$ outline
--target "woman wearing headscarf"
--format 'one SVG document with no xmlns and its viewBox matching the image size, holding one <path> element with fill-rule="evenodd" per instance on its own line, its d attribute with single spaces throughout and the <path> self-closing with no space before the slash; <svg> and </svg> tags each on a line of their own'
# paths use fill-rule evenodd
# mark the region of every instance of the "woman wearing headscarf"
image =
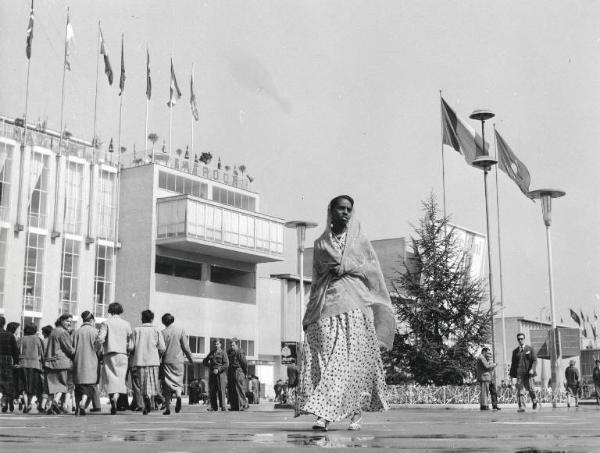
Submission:
<svg viewBox="0 0 600 453">
<path fill-rule="evenodd" d="M 135 328 L 133 334 L 134 350 L 131 365 L 134 371 L 132 376 L 140 390 L 144 403 L 143 415 L 147 415 L 151 410 L 151 402 L 155 395 L 160 395 L 159 369 L 160 363 L 160 356 L 165 352 L 165 343 L 162 334 L 152 323 L 154 319 L 154 313 L 150 310 L 144 310 L 141 314 L 142 325 Z"/>
<path fill-rule="evenodd" d="M 75 350 L 73 372 L 73 379 L 75 386 L 75 393 L 76 415 L 86 415 L 85 408 L 88 398 L 93 398 L 94 394 L 94 388 L 98 378 L 98 357 L 99 345 L 97 341 L 98 332 L 95 327 L 95 319 L 91 312 L 86 310 L 81 315 L 83 323 L 81 327 L 74 333 L 73 342 Z"/>
<path fill-rule="evenodd" d="M 354 201 L 350 196 L 342 195 L 333 199 L 328 206 L 327 224 L 324 233 L 315 241 L 311 292 L 303 322 L 306 337 L 302 347 L 302 354 L 296 404 L 296 415 L 311 414 L 317 416 L 312 429 L 327 430 L 328 423 L 350 418 L 349 430 L 360 430 L 363 411 L 377 411 L 389 409 L 385 397 L 386 389 L 380 347 L 391 348 L 395 332 L 395 320 L 389 296 L 377 257 L 369 241 L 362 232 L 354 212 Z"/>
<path fill-rule="evenodd" d="M 28 413 L 31 409 L 31 400 L 33 396 L 37 397 L 38 401 L 41 401 L 44 389 L 42 369 L 44 356 L 44 344 L 37 334 L 37 326 L 34 324 L 25 324 L 24 329 L 24 336 L 18 340 L 19 356 L 19 366 L 20 372 L 19 385 L 22 395 L 24 406 L 23 412 Z"/>
<path fill-rule="evenodd" d="M 72 316 L 69 314 L 63 314 L 57 320 L 54 328 L 50 334 L 44 360 L 49 395 L 53 395 L 53 400 L 47 412 L 48 415 L 66 413 L 59 405 L 62 395 L 68 391 L 68 386 L 67 377 L 68 371 L 72 366 L 72 359 L 74 355 L 74 349 L 72 343 L 72 339 L 69 332 Z"/>
</svg>

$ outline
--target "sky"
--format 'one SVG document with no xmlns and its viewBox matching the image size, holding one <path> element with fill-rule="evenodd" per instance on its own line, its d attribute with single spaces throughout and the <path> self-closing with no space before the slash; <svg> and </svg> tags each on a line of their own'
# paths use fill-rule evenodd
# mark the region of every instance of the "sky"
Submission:
<svg viewBox="0 0 600 453">
<path fill-rule="evenodd" d="M 110 88 L 99 62 L 97 132 L 105 145 L 118 135 L 120 48 L 123 33 L 126 77 L 122 118 L 122 145 L 140 152 L 145 146 L 146 46 L 150 52 L 152 83 L 149 129 L 168 143 L 170 57 L 183 95 L 173 110 L 173 150 L 191 145 L 190 76 L 193 64 L 200 119 L 194 126 L 194 153 L 210 152 L 229 166 L 244 164 L 254 180 L 251 188 L 261 195 L 260 211 L 287 220 L 313 220 L 320 226 L 307 234 L 308 245 L 322 232 L 328 200 L 343 192 L 355 197 L 355 212 L 371 240 L 410 235 L 422 212 L 422 202 L 432 193 L 442 201 L 442 157 L 439 90 L 455 112 L 479 130 L 480 124 L 467 119 L 472 110 L 486 108 L 497 115 L 486 124 L 486 140 L 491 141 L 494 125 L 531 173 L 531 188 L 559 188 L 567 194 L 552 204 L 552 249 L 557 322 L 571 323 L 568 308 L 580 309 L 593 320 L 594 309 L 600 314 L 599 192 L 595 180 L 599 167 L 600 109 L 600 1 L 526 1 L 272 0 L 90 1 L 37 0 L 29 89 L 28 120 L 47 120 L 48 128 L 59 129 L 65 20 L 68 5 L 75 36 L 70 72 L 66 75 L 64 121 L 72 135 L 91 140 L 94 128 L 98 20 L 102 23 L 105 44 L 116 79 Z M 549 316 L 549 302 L 546 240 L 540 204 L 529 201 L 503 173 L 497 175 L 505 315 L 536 318 Z M 12 117 L 24 115 L 26 76 L 25 38 L 30 2 L 0 0 L 0 114 Z M 461 155 L 445 147 L 447 211 L 453 223 L 485 234 L 486 226 L 482 171 L 467 166 Z M 499 299 L 499 272 L 495 174 L 489 176 L 494 285 Z M 263 273 L 295 272 L 295 232 L 286 231 L 286 262 L 261 267 Z"/>
</svg>

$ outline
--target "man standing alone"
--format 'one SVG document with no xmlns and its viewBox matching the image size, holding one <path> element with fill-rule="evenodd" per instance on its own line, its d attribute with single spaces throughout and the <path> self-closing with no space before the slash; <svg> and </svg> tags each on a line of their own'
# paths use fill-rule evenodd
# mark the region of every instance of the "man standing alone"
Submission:
<svg viewBox="0 0 600 453">
<path fill-rule="evenodd" d="M 534 350 L 528 345 L 524 344 L 526 334 L 518 333 L 517 338 L 519 345 L 513 352 L 509 375 L 516 380 L 518 408 L 518 412 L 525 412 L 525 405 L 522 401 L 522 394 L 524 390 L 528 391 L 532 401 L 533 410 L 537 409 L 538 404 L 535 393 L 533 383 L 533 378 L 536 374 L 537 357 Z"/>
<path fill-rule="evenodd" d="M 211 406 L 213 411 L 219 411 L 219 404 L 222 411 L 226 411 L 226 405 L 225 398 L 227 386 L 227 377 L 226 372 L 229 365 L 227 354 L 221 348 L 221 341 L 217 339 L 213 341 L 214 348 L 203 361 L 203 365 L 209 368 L 209 391 Z"/>
<path fill-rule="evenodd" d="M 597 405 L 600 405 L 600 359 L 596 359 L 595 362 L 595 366 L 593 370 L 593 376 L 592 374 L 596 397 Z"/>
</svg>

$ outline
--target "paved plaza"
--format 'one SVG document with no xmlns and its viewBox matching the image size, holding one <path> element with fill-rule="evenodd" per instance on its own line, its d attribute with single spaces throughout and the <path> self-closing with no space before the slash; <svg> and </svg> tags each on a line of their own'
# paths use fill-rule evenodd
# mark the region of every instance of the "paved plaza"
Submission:
<svg viewBox="0 0 600 453">
<path fill-rule="evenodd" d="M 364 451 L 386 450 L 394 451 L 445 452 L 454 451 L 485 452 L 600 452 L 600 406 L 587 405 L 574 409 L 545 407 L 540 410 L 517 413 L 515 408 L 506 408 L 499 412 L 481 412 L 477 409 L 414 407 L 396 408 L 385 413 L 368 414 L 362 430 L 357 432 L 346 431 L 347 423 L 333 424 L 327 434 L 311 431 L 311 417 L 294 418 L 291 410 L 276 410 L 271 403 L 265 403 L 246 412 L 207 412 L 204 406 L 184 406 L 182 413 L 164 417 L 158 410 L 146 416 L 126 411 L 113 416 L 105 412 L 82 417 L 10 414 L 0 414 L 0 451 L 71 451 L 100 452 L 154 451 L 175 452 L 222 452 L 303 451 L 322 448 L 340 451 L 355 448 Z"/>
</svg>

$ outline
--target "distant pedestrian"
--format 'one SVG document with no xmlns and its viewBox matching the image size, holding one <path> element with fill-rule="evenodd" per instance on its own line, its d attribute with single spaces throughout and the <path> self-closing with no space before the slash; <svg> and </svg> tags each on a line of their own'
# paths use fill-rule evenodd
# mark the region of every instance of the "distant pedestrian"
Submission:
<svg viewBox="0 0 600 453">
<path fill-rule="evenodd" d="M 597 405 L 600 405 L 600 359 L 596 359 L 595 362 L 595 368 L 594 366 L 592 377 L 594 385 Z"/>
<path fill-rule="evenodd" d="M 495 370 L 491 372 L 491 379 L 489 383 L 489 389 L 490 397 L 492 405 L 492 409 L 497 411 L 501 410 L 498 404 L 498 397 L 496 385 L 494 377 Z M 485 354 L 485 355 L 488 362 L 493 362 L 493 357 L 492 352 L 489 348 Z"/>
<path fill-rule="evenodd" d="M 98 377 L 98 359 L 99 345 L 97 341 L 98 333 L 95 327 L 95 319 L 91 312 L 86 310 L 81 315 L 83 323 L 79 329 L 74 334 L 73 341 L 75 352 L 73 367 L 73 380 L 75 387 L 75 414 L 82 416 L 86 414 L 85 409 L 87 400 L 94 398 L 94 388 L 97 383 Z"/>
<path fill-rule="evenodd" d="M 525 344 L 525 334 L 518 332 L 517 339 L 520 346 L 513 350 L 510 370 L 509 374 L 511 378 L 516 379 L 517 394 L 518 408 L 518 412 L 525 412 L 525 405 L 522 399 L 522 394 L 527 390 L 532 401 L 533 410 L 537 409 L 538 403 L 536 397 L 533 383 L 533 379 L 536 375 L 537 355 L 531 346 Z"/>
<path fill-rule="evenodd" d="M 16 390 L 15 387 L 13 367 L 19 362 L 19 355 L 16 338 L 12 333 L 8 332 L 4 329 L 6 320 L 3 316 L 0 316 L 0 393 L 2 397 L 1 409 L 4 414 L 9 409 L 14 410 L 13 396 Z"/>
<path fill-rule="evenodd" d="M 102 380 L 106 393 L 109 395 L 112 415 L 117 414 L 117 403 L 120 393 L 127 394 L 126 380 L 128 365 L 128 354 L 131 350 L 133 346 L 133 342 L 132 338 L 133 334 L 130 323 L 122 319 L 120 316 L 123 312 L 123 308 L 121 304 L 116 301 L 108 305 L 108 311 L 109 317 L 104 321 L 100 327 L 98 335 L 98 342 L 103 348 L 103 371 Z"/>
<path fill-rule="evenodd" d="M 22 391 L 24 407 L 23 412 L 27 413 L 31 411 L 31 400 L 35 396 L 40 404 L 44 390 L 42 369 L 44 356 L 44 346 L 42 341 L 37 335 L 37 328 L 35 324 L 25 324 L 24 329 L 24 336 L 18 341 L 20 374 L 20 390 Z"/>
<path fill-rule="evenodd" d="M 579 402 L 578 404 L 580 387 L 581 385 L 579 371 L 575 366 L 576 360 L 571 359 L 568 366 L 565 371 L 565 383 L 567 394 L 567 407 L 570 407 L 570 398 L 573 397 L 575 401 L 575 407 L 579 407 Z"/>
<path fill-rule="evenodd" d="M 141 392 L 144 403 L 143 415 L 147 415 L 151 411 L 154 404 L 154 397 L 161 394 L 159 377 L 160 357 L 165 352 L 165 342 L 162 334 L 157 328 L 153 326 L 154 314 L 151 310 L 144 310 L 141 314 L 142 325 L 135 328 L 133 334 L 134 346 L 132 364 L 134 372 L 133 377 Z"/>
<path fill-rule="evenodd" d="M 189 346 L 188 338 L 183 329 L 174 325 L 175 318 L 171 314 L 167 313 L 162 316 L 162 322 L 166 327 L 162 332 L 165 346 L 165 351 L 162 357 L 161 366 L 162 387 L 165 407 L 164 415 L 170 415 L 170 404 L 172 397 L 174 392 L 176 396 L 175 412 L 179 413 L 181 409 L 181 396 L 183 388 L 184 366 L 184 356 L 187 358 L 190 364 L 194 364 L 192 355 Z"/>
<path fill-rule="evenodd" d="M 275 402 L 281 402 L 281 398 L 283 387 L 283 381 L 282 379 L 278 379 L 275 384 L 274 386 L 275 398 Z"/>
<path fill-rule="evenodd" d="M 491 374 L 496 365 L 496 364 L 488 360 L 487 354 L 489 350 L 488 346 L 481 349 L 481 354 L 477 357 L 476 368 L 477 380 L 479 384 L 480 394 L 480 410 L 490 410 L 490 394 L 489 385 L 491 381 Z"/>
<path fill-rule="evenodd" d="M 247 367 L 247 363 L 244 351 L 239 346 L 239 341 L 236 337 L 231 340 L 231 346 L 227 354 L 229 363 L 228 370 L 228 390 L 230 407 L 232 411 L 245 411 L 248 407 L 248 402 L 245 394 Z"/>
<path fill-rule="evenodd" d="M 227 354 L 222 350 L 220 340 L 216 339 L 213 342 L 213 349 L 203 361 L 203 365 L 209 369 L 209 396 L 211 407 L 213 411 L 226 411 L 227 371 L 229 364 Z"/>
<path fill-rule="evenodd" d="M 74 350 L 71 337 L 69 332 L 72 318 L 71 314 L 63 314 L 58 318 L 52 331 L 48 339 L 48 344 L 45 354 L 44 362 L 49 394 L 53 396 L 53 400 L 47 412 L 48 415 L 53 414 L 61 414 L 66 413 L 65 407 L 60 407 L 62 395 L 68 392 L 68 370 L 72 368 L 72 360 L 74 356 Z"/>
</svg>

